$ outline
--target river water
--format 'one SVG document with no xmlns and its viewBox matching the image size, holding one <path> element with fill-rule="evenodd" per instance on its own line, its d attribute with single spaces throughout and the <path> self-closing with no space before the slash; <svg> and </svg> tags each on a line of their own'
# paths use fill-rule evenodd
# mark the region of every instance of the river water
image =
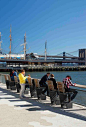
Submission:
<svg viewBox="0 0 86 127">
<path fill-rule="evenodd" d="M 86 85 L 86 71 L 53 71 L 49 73 L 55 74 L 54 75 L 56 80 L 58 81 L 62 81 L 64 77 L 65 78 L 68 74 L 69 75 L 72 77 L 72 82 L 75 83 L 83 85 Z M 77 96 L 74 100 L 74 102 L 77 102 L 78 103 L 86 106 L 86 92 L 80 91 L 79 90 Z M 30 74 L 32 78 L 35 78 L 42 79 L 40 78 L 48 72 L 43 72 L 45 71 L 41 72 L 26 72 L 26 75 Z M 0 73 L 4 73 L 7 74 L 10 72 L 0 72 Z M 84 90 L 83 88 L 82 90 Z"/>
<path fill-rule="evenodd" d="M 63 71 L 65 72 L 61 71 L 63 72 L 59 71 L 53 71 L 49 73 L 55 74 L 54 75 L 56 80 L 58 81 L 62 81 L 64 77 L 65 78 L 68 74 L 69 75 L 72 77 L 72 82 L 75 83 L 79 84 L 86 85 L 86 71 L 77 71 L 79 72 L 73 71 L 74 72 L 68 71 Z M 30 74 L 31 76 L 31 77 L 35 78 L 39 78 L 40 79 L 43 75 L 47 73 L 48 72 L 26 72 L 26 75 Z"/>
<path fill-rule="evenodd" d="M 83 85 L 86 85 L 86 71 L 53 71 L 49 73 L 55 74 L 54 75 L 56 80 L 58 81 L 62 81 L 64 77 L 65 78 L 68 74 L 69 75 L 72 77 L 72 82 L 75 83 Z M 26 72 L 26 75 L 30 74 L 32 78 L 37 78 L 42 79 L 40 78 L 48 72 L 43 72 L 45 71 L 41 72 Z M 0 72 L 0 73 L 4 73 L 7 74 L 10 72 Z"/>
</svg>

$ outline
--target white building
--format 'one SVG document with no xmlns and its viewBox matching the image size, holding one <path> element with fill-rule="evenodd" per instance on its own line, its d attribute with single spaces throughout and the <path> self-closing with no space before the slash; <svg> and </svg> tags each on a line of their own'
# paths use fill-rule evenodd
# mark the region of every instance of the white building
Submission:
<svg viewBox="0 0 86 127">
<path fill-rule="evenodd" d="M 11 58 L 16 59 L 24 59 L 24 54 L 0 54 L 0 59 L 7 59 L 11 57 Z"/>
</svg>

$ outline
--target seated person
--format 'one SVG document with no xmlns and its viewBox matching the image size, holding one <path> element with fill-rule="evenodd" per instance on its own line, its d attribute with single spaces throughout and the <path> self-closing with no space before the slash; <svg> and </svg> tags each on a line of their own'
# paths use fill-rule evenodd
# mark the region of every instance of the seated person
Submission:
<svg viewBox="0 0 86 127">
<path fill-rule="evenodd" d="M 18 74 L 18 70 L 15 70 L 14 74 L 17 78 L 19 81 Z"/>
<path fill-rule="evenodd" d="M 41 87 L 45 87 L 45 88 L 42 92 L 43 95 L 47 90 L 47 96 L 49 94 L 48 89 L 48 85 L 47 87 L 46 80 L 47 82 L 49 75 L 50 77 L 50 73 L 48 73 L 42 77 L 39 83 Z"/>
<path fill-rule="evenodd" d="M 50 79 L 53 83 L 55 91 L 56 89 L 57 91 L 57 85 L 56 81 L 54 77 L 54 74 L 51 74 L 50 77 L 49 81 Z"/>
<path fill-rule="evenodd" d="M 71 76 L 67 75 L 66 78 L 63 79 L 63 81 L 65 88 L 65 92 L 73 92 L 73 94 L 70 98 L 70 94 L 68 95 L 69 101 L 72 101 L 74 99 L 78 92 L 74 89 L 72 89 L 68 86 L 75 86 L 77 84 L 73 84 L 71 81 L 71 79 L 72 81 Z"/>
<path fill-rule="evenodd" d="M 15 71 L 13 69 L 10 73 L 11 82 L 12 81 L 14 81 L 14 76 L 16 76 Z"/>
<path fill-rule="evenodd" d="M 13 73 L 11 69 L 10 74 L 10 79 L 13 75 Z"/>
</svg>

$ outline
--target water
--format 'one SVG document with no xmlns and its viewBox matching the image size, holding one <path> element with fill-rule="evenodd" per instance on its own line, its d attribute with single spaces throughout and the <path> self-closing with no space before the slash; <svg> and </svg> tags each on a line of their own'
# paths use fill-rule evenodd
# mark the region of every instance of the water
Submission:
<svg viewBox="0 0 86 127">
<path fill-rule="evenodd" d="M 56 80 L 58 81 L 62 81 L 64 77 L 65 78 L 68 74 L 69 75 L 72 77 L 72 82 L 75 83 L 83 85 L 86 85 L 86 71 L 54 71 L 50 72 L 50 73 L 54 74 Z M 32 78 L 37 78 L 42 79 L 40 78 L 48 72 L 43 72 L 45 71 L 41 72 L 26 72 L 26 75 L 30 74 Z M 0 72 L 1 73 L 9 74 L 9 72 Z"/>
<path fill-rule="evenodd" d="M 68 74 L 69 75 L 72 77 L 72 82 L 75 83 L 83 85 L 86 85 L 86 77 L 85 79 L 86 75 L 86 71 L 76 71 L 78 72 L 74 71 L 73 72 L 69 71 L 63 71 L 65 72 L 61 71 L 63 72 L 59 71 L 53 71 L 50 73 L 54 74 L 56 80 L 58 81 L 62 81 L 64 77 L 65 78 Z M 26 75 L 30 74 L 32 76 L 30 77 L 37 78 L 41 79 L 42 76 L 48 72 L 26 72 Z"/>
<path fill-rule="evenodd" d="M 53 71 L 50 73 L 54 74 L 56 80 L 58 81 L 62 81 L 64 77 L 65 78 L 68 74 L 69 75 L 72 77 L 72 82 L 75 83 L 83 85 L 86 85 L 86 71 L 71 71 L 73 72 L 69 71 L 63 71 L 65 72 L 61 71 L 63 72 L 59 71 Z M 78 91 L 77 97 L 74 99 L 75 100 L 73 101 L 78 103 L 86 106 L 86 92 Z M 35 78 L 42 79 L 40 78 L 48 72 L 43 72 L 45 71 L 41 72 L 26 72 L 26 75 L 30 74 L 32 78 Z M 9 72 L 0 72 L 1 73 L 9 74 Z"/>
</svg>

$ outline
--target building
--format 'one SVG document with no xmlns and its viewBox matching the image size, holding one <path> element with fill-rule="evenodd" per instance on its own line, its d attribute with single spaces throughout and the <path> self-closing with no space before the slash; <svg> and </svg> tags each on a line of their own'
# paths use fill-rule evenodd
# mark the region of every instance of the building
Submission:
<svg viewBox="0 0 86 127">
<path fill-rule="evenodd" d="M 24 59 L 24 54 L 0 54 L 0 59 L 10 59 L 8 58 L 15 59 Z"/>
</svg>

